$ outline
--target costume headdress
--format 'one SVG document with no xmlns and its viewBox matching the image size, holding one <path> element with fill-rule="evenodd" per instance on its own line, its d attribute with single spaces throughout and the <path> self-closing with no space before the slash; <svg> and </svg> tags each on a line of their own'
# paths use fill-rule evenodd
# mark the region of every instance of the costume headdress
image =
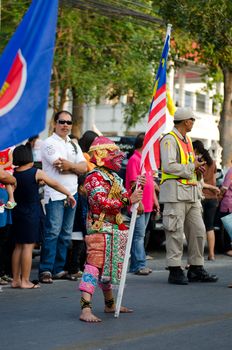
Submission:
<svg viewBox="0 0 232 350">
<path fill-rule="evenodd" d="M 96 138 L 91 145 L 89 152 L 91 157 L 90 161 L 98 165 L 99 166 L 103 166 L 105 162 L 104 163 L 105 160 L 108 156 L 110 151 L 114 151 L 119 150 L 119 148 L 113 141 L 108 138 L 103 136 L 100 136 Z"/>
</svg>

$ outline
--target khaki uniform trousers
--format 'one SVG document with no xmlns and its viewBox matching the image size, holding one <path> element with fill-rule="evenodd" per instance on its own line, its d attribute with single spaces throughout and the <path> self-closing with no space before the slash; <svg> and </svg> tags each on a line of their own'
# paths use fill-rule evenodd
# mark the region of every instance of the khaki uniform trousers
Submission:
<svg viewBox="0 0 232 350">
<path fill-rule="evenodd" d="M 202 217 L 202 210 L 201 203 L 198 201 L 193 203 L 185 202 L 164 203 L 163 220 L 163 225 L 165 230 L 166 240 L 166 254 L 167 266 L 181 266 L 181 261 L 183 253 L 184 234 L 186 238 L 188 250 L 188 264 L 193 265 L 204 265 L 204 248 L 206 233 L 204 223 Z"/>
</svg>

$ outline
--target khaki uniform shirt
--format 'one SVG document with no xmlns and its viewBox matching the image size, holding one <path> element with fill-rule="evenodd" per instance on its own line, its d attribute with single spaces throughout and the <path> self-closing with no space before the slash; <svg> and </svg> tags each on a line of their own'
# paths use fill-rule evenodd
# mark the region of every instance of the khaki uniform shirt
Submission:
<svg viewBox="0 0 232 350">
<path fill-rule="evenodd" d="M 190 179 L 192 178 L 195 167 L 193 163 L 185 164 L 180 164 L 180 154 L 179 147 L 175 139 L 172 135 L 168 134 L 163 137 L 160 144 L 161 154 L 161 162 L 162 170 L 166 173 L 173 174 L 185 179 Z M 200 194 L 198 186 L 186 185 L 181 183 L 175 179 L 168 179 L 160 186 L 160 190 L 159 199 L 160 203 L 175 202 L 183 201 L 190 202 L 197 202 L 200 198 Z M 185 141 L 185 138 L 180 134 L 178 130 L 174 127 L 172 131 L 182 140 Z"/>
</svg>

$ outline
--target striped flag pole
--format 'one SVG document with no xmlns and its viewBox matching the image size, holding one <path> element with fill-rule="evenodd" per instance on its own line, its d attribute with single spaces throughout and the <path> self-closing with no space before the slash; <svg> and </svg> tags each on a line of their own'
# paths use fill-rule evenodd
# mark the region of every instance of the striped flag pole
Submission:
<svg viewBox="0 0 232 350">
<path fill-rule="evenodd" d="M 168 25 L 167 30 L 166 38 L 158 71 L 156 77 L 154 88 L 153 97 L 150 108 L 148 126 L 145 136 L 144 141 L 141 162 L 141 173 L 143 174 L 147 171 L 155 171 L 158 169 L 159 157 L 157 162 L 157 143 L 159 147 L 159 139 L 165 128 L 166 116 L 166 62 L 168 54 L 171 29 L 171 25 Z M 132 207 L 132 213 L 128 236 L 128 238 L 123 266 L 117 297 L 114 317 L 118 318 L 120 313 L 121 303 L 125 286 L 126 277 L 128 266 L 133 235 L 137 212 L 138 204 L 134 204 Z M 137 182 L 136 189 L 138 186 Z"/>
</svg>

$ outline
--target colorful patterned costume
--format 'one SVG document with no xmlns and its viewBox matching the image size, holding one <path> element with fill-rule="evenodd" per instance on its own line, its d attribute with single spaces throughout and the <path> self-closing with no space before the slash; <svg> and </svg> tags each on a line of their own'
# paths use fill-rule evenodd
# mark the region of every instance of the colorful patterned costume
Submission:
<svg viewBox="0 0 232 350">
<path fill-rule="evenodd" d="M 85 188 L 87 192 L 88 202 L 89 208 L 87 222 L 87 234 L 85 238 L 87 247 L 87 262 L 80 285 L 80 290 L 88 293 L 93 294 L 97 281 L 102 290 L 110 290 L 113 284 L 118 284 L 120 279 L 127 241 L 128 227 L 124 225 L 121 213 L 121 209 L 129 204 L 128 194 L 122 184 L 122 180 L 113 170 L 108 168 L 110 166 L 107 162 L 108 156 L 122 160 L 124 156 L 118 149 L 116 145 L 108 139 L 100 136 L 100 142 L 104 142 L 104 147 L 108 149 L 107 153 L 98 152 L 98 146 L 100 149 L 99 140 L 94 141 L 90 149 L 93 153 L 91 161 L 94 161 L 97 166 L 93 171 L 88 174 L 85 181 Z M 114 164 L 115 171 L 117 169 L 117 160 Z"/>
</svg>

